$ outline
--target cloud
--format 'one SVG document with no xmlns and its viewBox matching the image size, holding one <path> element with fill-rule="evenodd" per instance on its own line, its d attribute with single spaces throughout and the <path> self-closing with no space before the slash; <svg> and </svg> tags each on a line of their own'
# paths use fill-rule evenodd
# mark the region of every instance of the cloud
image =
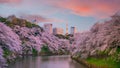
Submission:
<svg viewBox="0 0 120 68">
<path fill-rule="evenodd" d="M 28 11 L 30 12 L 37 13 L 41 14 L 40 13 L 44 15 L 47 14 L 45 15 L 50 14 L 61 13 L 63 12 L 68 14 L 72 14 L 80 16 L 90 17 L 99 18 L 104 18 L 108 17 L 112 15 L 119 10 L 120 10 L 120 6 L 119 8 L 120 4 L 119 5 L 120 1 L 120 0 L 0 0 L 0 3 L 5 3 L 9 4 L 14 3 L 14 4 L 18 3 L 22 3 L 18 6 L 17 6 L 18 4 L 14 6 L 20 11 L 18 12 L 22 11 L 25 12 L 23 11 L 27 12 L 25 11 L 29 12 Z"/>
<path fill-rule="evenodd" d="M 98 18 L 104 18 L 108 16 L 112 16 L 111 15 L 119 10 L 120 10 L 120 6 L 119 8 L 120 4 L 119 5 L 120 1 L 120 0 L 108 0 L 110 1 L 106 0 L 93 0 L 95 1 L 91 0 L 93 1 L 89 0 L 63 0 L 65 1 L 62 0 L 60 1 L 52 1 L 48 3 L 49 5 L 49 3 L 55 7 L 57 7 L 61 9 L 62 8 L 64 10 L 69 10 L 70 13 L 75 14 L 81 16 L 95 17 Z"/>
<path fill-rule="evenodd" d="M 0 0 L 0 3 L 10 3 L 8 4 L 13 3 L 19 3 L 23 0 Z"/>
<path fill-rule="evenodd" d="M 72 14 L 80 16 L 88 17 L 92 17 L 100 19 L 106 18 L 112 15 L 118 11 L 120 10 L 120 6 L 119 8 L 120 4 L 119 5 L 120 1 L 120 0 L 108 0 L 110 1 L 106 0 L 93 0 L 95 1 L 87 0 L 43 0 L 45 1 L 41 0 L 37 0 L 39 1 L 35 1 L 40 4 L 44 4 L 45 6 L 49 6 L 51 12 L 49 12 L 49 9 L 48 12 L 53 14 L 55 13 L 55 10 L 58 10 L 57 13 L 61 13 L 65 11 L 65 13 L 70 14 Z"/>
<path fill-rule="evenodd" d="M 35 21 L 39 23 L 49 23 L 47 22 L 52 23 L 57 23 L 55 22 L 59 23 L 63 23 L 65 21 L 58 19 L 52 18 L 48 18 L 38 15 L 25 14 L 21 14 L 20 17 L 21 18 L 25 19 L 32 22 Z"/>
</svg>

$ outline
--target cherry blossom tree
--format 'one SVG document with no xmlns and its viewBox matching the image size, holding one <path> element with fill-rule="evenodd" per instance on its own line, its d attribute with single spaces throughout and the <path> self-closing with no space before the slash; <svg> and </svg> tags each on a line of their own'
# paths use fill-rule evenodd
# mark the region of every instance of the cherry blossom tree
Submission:
<svg viewBox="0 0 120 68">
<path fill-rule="evenodd" d="M 120 15 L 113 15 L 111 19 L 111 20 L 103 22 L 104 23 L 98 23 L 94 24 L 92 28 L 87 32 L 80 33 L 77 37 L 78 38 L 74 37 L 75 41 L 73 42 L 73 46 L 76 47 L 76 48 L 72 54 L 75 55 L 79 56 L 77 57 L 87 58 L 89 56 L 95 55 L 99 52 L 97 51 L 105 51 L 109 50 L 109 53 L 107 54 L 113 54 L 115 53 L 115 49 L 119 48 L 120 46 Z"/>
</svg>

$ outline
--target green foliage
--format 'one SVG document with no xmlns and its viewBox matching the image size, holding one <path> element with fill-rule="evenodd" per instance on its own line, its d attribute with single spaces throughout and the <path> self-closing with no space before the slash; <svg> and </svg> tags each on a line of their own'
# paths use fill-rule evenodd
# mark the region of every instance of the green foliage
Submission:
<svg viewBox="0 0 120 68">
<path fill-rule="evenodd" d="M 0 22 L 3 22 L 8 26 L 12 28 L 15 26 L 13 25 L 20 25 L 18 26 L 24 27 L 24 26 L 29 28 L 36 27 L 40 28 L 42 32 L 43 30 L 43 28 L 42 28 L 38 25 L 30 22 L 26 20 L 17 18 L 12 19 L 12 21 L 7 21 L 7 19 L 2 17 L 0 17 Z"/>
<path fill-rule="evenodd" d="M 44 45 L 41 49 L 41 50 L 40 54 L 45 55 L 50 55 L 52 53 L 47 45 Z"/>
<path fill-rule="evenodd" d="M 38 51 L 36 49 L 32 48 L 32 54 L 34 55 L 38 55 Z"/>
<path fill-rule="evenodd" d="M 119 62 L 120 62 L 120 48 L 118 47 L 117 46 L 116 51 L 112 56 L 114 60 L 114 61 Z"/>
<path fill-rule="evenodd" d="M 108 51 L 97 51 L 97 54 L 100 55 L 108 55 Z"/>
<path fill-rule="evenodd" d="M 90 58 L 90 57 L 86 59 L 87 62 L 92 65 L 96 66 L 100 68 L 120 68 L 120 62 L 115 62 L 113 58 L 114 57 L 101 58 Z"/>
<path fill-rule="evenodd" d="M 3 48 L 3 54 L 5 55 L 3 55 L 5 58 L 11 55 L 13 53 L 11 51 L 6 48 Z"/>
<path fill-rule="evenodd" d="M 119 53 L 120 53 L 120 47 L 117 47 L 117 48 L 116 52 Z"/>
<path fill-rule="evenodd" d="M 29 28 L 36 27 L 37 27 L 41 29 L 42 32 L 43 30 L 43 28 L 38 25 L 35 24 L 30 22 L 26 21 L 25 25 L 27 25 L 25 26 Z"/>
<path fill-rule="evenodd" d="M 6 22 L 6 18 L 0 17 L 0 22 Z"/>
<path fill-rule="evenodd" d="M 69 39 L 69 36 L 68 35 L 56 34 L 55 36 L 61 39 Z"/>
<path fill-rule="evenodd" d="M 26 27 L 31 28 L 32 28 L 32 23 L 28 22 L 26 22 Z"/>
<path fill-rule="evenodd" d="M 27 21 L 26 21 L 25 25 L 27 25 L 25 26 L 29 28 L 36 27 L 40 27 L 40 26 Z"/>
<path fill-rule="evenodd" d="M 90 64 L 94 66 L 96 66 L 100 68 L 120 68 L 120 47 L 117 47 L 116 50 L 116 52 L 110 55 L 107 54 L 112 50 L 110 49 L 103 51 L 97 51 L 97 56 L 95 57 L 90 57 L 85 60 Z"/>
<path fill-rule="evenodd" d="M 14 24 L 8 21 L 6 21 L 5 24 L 10 27 L 14 27 Z"/>
<path fill-rule="evenodd" d="M 50 52 L 49 47 L 46 45 L 45 45 L 41 48 L 41 52 Z"/>
<path fill-rule="evenodd" d="M 87 62 L 92 63 L 90 64 L 95 64 L 96 66 L 107 65 L 104 59 L 91 58 L 87 58 Z"/>
<path fill-rule="evenodd" d="M 65 36 L 66 39 L 69 39 L 69 36 Z"/>
<path fill-rule="evenodd" d="M 32 27 L 39 27 L 39 25 L 33 24 L 32 23 Z"/>
<path fill-rule="evenodd" d="M 111 55 L 108 55 L 109 52 L 111 51 L 111 49 L 105 50 L 105 51 L 99 51 L 97 53 L 98 54 L 98 57 L 90 57 L 86 59 L 89 64 L 99 67 L 99 68 L 120 68 L 120 48 L 119 47 L 116 48 L 116 52 L 114 54 Z M 107 55 L 107 56 L 104 56 L 104 55 Z M 102 56 L 101 58 L 100 56 Z M 100 58 L 99 57 L 100 57 Z M 97 61 L 97 62 L 96 61 Z"/>
<path fill-rule="evenodd" d="M 63 55 L 65 53 L 60 49 L 59 48 L 58 53 L 59 55 Z"/>
</svg>

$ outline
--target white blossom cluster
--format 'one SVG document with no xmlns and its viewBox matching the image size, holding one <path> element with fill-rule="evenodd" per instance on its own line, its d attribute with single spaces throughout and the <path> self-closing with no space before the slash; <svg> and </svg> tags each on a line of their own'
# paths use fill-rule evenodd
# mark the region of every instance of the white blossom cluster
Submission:
<svg viewBox="0 0 120 68">
<path fill-rule="evenodd" d="M 25 50 L 29 50 L 30 52 L 31 48 L 32 48 L 36 49 L 39 53 L 41 51 L 41 47 L 44 45 L 47 45 L 52 52 L 58 51 L 60 49 L 62 49 L 60 48 L 64 46 L 64 48 L 70 45 L 68 44 L 70 43 L 64 43 L 67 42 L 60 39 L 53 35 L 46 32 L 41 32 L 41 29 L 39 28 L 34 27 L 32 28 L 22 27 L 16 26 L 14 29 L 14 30 L 20 37 L 23 43 L 23 45 L 22 45 L 24 49 Z"/>
<path fill-rule="evenodd" d="M 1 63 L 5 63 L 6 61 L 4 57 L 3 58 L 4 49 L 8 50 L 13 53 L 7 57 L 5 58 L 8 59 L 12 59 L 16 57 L 15 54 L 20 54 L 22 52 L 21 41 L 19 38 L 19 36 L 15 33 L 13 32 L 11 28 L 2 23 L 0 23 L 0 61 L 0 65 L 3 65 Z"/>
<path fill-rule="evenodd" d="M 41 50 L 41 46 L 42 47 L 45 45 L 47 45 L 49 48 L 51 52 L 56 53 L 58 53 L 56 52 L 60 49 L 64 51 L 64 50 L 68 50 L 69 48 L 68 49 L 69 45 L 69 41 L 67 40 L 60 39 L 57 37 L 44 31 L 41 31 L 41 28 L 37 27 L 27 28 L 29 27 L 21 27 L 18 25 L 14 25 L 14 28 L 10 28 L 10 27 L 5 25 L 4 23 L 0 22 L 0 67 L 4 66 L 4 65 L 8 59 L 12 60 L 18 56 L 22 54 L 32 54 L 32 50 L 33 48 L 38 52 L 42 51 Z M 8 56 L 5 57 L 5 53 L 7 53 L 6 55 Z M 9 53 L 7 52 L 11 52 Z M 9 55 L 7 55 L 8 53 Z"/>
<path fill-rule="evenodd" d="M 120 16 L 116 19 L 117 18 L 112 18 L 111 20 L 101 23 L 97 23 L 94 25 L 93 26 L 89 31 L 78 34 L 75 38 L 74 36 L 75 41 L 74 41 L 72 46 L 74 46 L 76 48 L 72 54 L 78 56 L 82 58 L 86 58 L 90 55 L 94 55 L 98 52 L 96 51 L 104 51 L 108 49 L 111 49 L 109 53 L 110 54 L 115 52 L 113 52 L 114 50 L 112 49 L 115 49 L 119 47 L 120 47 Z"/>
</svg>

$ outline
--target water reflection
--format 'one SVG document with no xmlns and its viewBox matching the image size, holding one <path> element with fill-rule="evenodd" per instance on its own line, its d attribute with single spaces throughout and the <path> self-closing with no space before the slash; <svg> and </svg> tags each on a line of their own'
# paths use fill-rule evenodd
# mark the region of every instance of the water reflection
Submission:
<svg viewBox="0 0 120 68">
<path fill-rule="evenodd" d="M 82 65 L 81 65 L 78 63 L 72 60 L 71 60 L 69 56 L 45 56 L 39 57 L 41 56 L 37 57 L 27 57 L 23 60 L 22 61 L 18 61 L 14 64 L 10 64 L 8 68 L 86 68 Z"/>
</svg>

